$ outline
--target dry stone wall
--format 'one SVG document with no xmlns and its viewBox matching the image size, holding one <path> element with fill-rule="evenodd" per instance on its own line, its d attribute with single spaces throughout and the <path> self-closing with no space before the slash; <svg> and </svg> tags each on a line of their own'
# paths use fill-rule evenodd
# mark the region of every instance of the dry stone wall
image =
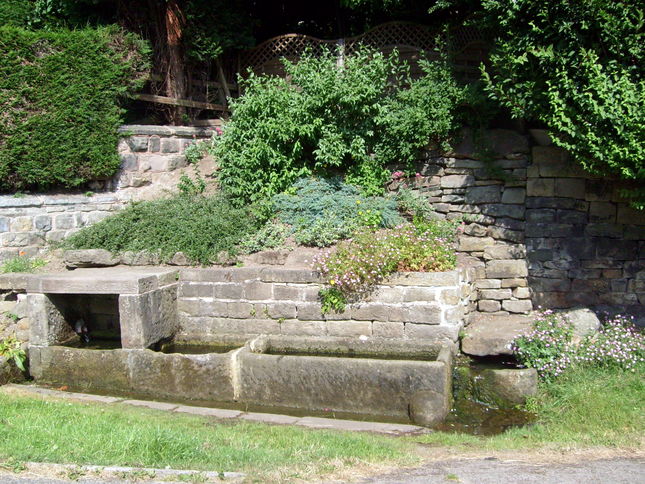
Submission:
<svg viewBox="0 0 645 484">
<path fill-rule="evenodd" d="M 130 201 L 156 198 L 168 191 L 176 190 L 180 176 L 187 172 L 192 173 L 192 168 L 187 168 L 184 152 L 187 146 L 196 141 L 210 138 L 214 132 L 210 129 L 160 126 L 125 126 L 120 129 L 124 137 L 118 147 L 122 162 L 121 169 L 115 177 L 109 180 L 93 182 L 87 194 L 54 193 L 37 195 L 0 195 L 0 262 L 22 254 L 29 256 L 37 255 L 49 242 L 57 242 L 83 227 L 101 220 L 113 212 L 122 208 Z M 213 173 L 212 163 L 206 161 L 199 166 L 204 176 Z"/>
<path fill-rule="evenodd" d="M 438 214 L 449 219 L 463 218 L 466 222 L 459 240 L 459 250 L 479 259 L 474 285 L 477 291 L 475 298 L 478 311 L 493 313 L 527 313 L 533 308 L 528 282 L 528 270 L 525 241 L 526 183 L 530 149 L 528 138 L 513 131 L 499 129 L 488 131 L 482 142 L 469 130 L 464 130 L 460 142 L 451 153 L 443 155 L 429 152 L 424 160 L 419 163 L 417 175 L 411 180 L 394 180 L 389 189 L 396 189 L 403 183 L 421 192 L 428 200 Z M 479 152 L 486 150 L 490 155 L 490 161 L 482 161 Z"/>
<path fill-rule="evenodd" d="M 469 130 L 464 130 L 461 141 L 451 154 L 430 153 L 419 163 L 417 176 L 409 180 L 394 180 L 391 185 L 392 190 L 404 183 L 424 194 L 438 213 L 449 219 L 462 217 L 466 220 L 458 249 L 480 259 L 474 282 L 478 311 L 492 314 L 525 313 L 536 307 L 563 308 L 581 305 L 594 306 L 603 305 L 624 307 L 642 318 L 645 301 L 645 212 L 634 210 L 620 194 L 625 182 L 589 175 L 570 160 L 566 152 L 553 146 L 533 145 L 528 137 L 506 130 L 490 130 L 480 139 Z M 486 161 L 482 161 L 480 152 L 487 152 Z"/>
</svg>

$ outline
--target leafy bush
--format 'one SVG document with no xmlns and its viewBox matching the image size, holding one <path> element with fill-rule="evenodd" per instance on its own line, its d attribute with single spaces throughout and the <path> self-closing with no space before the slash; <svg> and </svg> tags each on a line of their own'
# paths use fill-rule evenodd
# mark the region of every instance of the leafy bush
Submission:
<svg viewBox="0 0 645 484">
<path fill-rule="evenodd" d="M 431 220 L 437 217 L 427 198 L 422 195 L 418 190 L 413 190 L 406 187 L 400 187 L 394 196 L 399 210 L 408 217 L 424 220 Z"/>
<path fill-rule="evenodd" d="M 345 175 L 347 183 L 358 185 L 368 194 L 382 193 L 384 182 L 388 179 L 387 163 L 412 161 L 431 140 L 440 143 L 446 140 L 455 124 L 453 114 L 461 92 L 456 86 L 444 64 L 423 63 L 427 75 L 419 80 L 410 80 L 407 67 L 400 65 L 396 54 L 387 57 L 380 53 L 365 49 L 344 58 L 344 64 L 339 67 L 336 56 L 328 50 L 317 57 L 310 53 L 304 55 L 298 63 L 284 61 L 288 79 L 251 75 L 242 82 L 244 95 L 231 102 L 232 117 L 224 127 L 222 135 L 213 140 L 212 152 L 220 164 L 219 182 L 228 193 L 239 200 L 259 200 L 284 191 L 299 178 L 315 175 L 327 176 L 337 174 Z"/>
<path fill-rule="evenodd" d="M 588 171 L 601 174 L 613 174 L 629 180 L 645 181 L 645 81 L 642 67 L 645 63 L 643 35 L 643 12 L 631 2 L 616 2 L 601 0 L 535 2 L 531 0 L 491 0 L 482 3 L 485 19 L 496 36 L 495 45 L 490 57 L 491 63 L 490 73 L 485 73 L 489 94 L 510 110 L 515 117 L 533 118 L 545 124 L 556 145 L 566 148 Z M 641 188 L 641 203 L 645 198 Z"/>
<path fill-rule="evenodd" d="M 360 227 L 384 228 L 396 226 L 403 221 L 397 211 L 396 204 L 393 200 L 374 196 L 365 196 L 355 187 L 342 182 L 340 178 L 328 179 L 305 178 L 298 181 L 285 193 L 277 195 L 273 198 L 273 206 L 280 221 L 292 226 L 296 242 L 303 245 L 328 246 L 339 240 L 348 238 Z"/>
<path fill-rule="evenodd" d="M 456 259 L 454 247 L 448 240 L 434 237 L 425 232 L 418 232 L 412 224 L 406 224 L 393 229 L 386 229 L 375 232 L 367 231 L 358 234 L 350 241 L 342 242 L 332 251 L 327 251 L 315 258 L 313 267 L 321 273 L 323 278 L 331 286 L 320 292 L 324 310 L 333 309 L 340 311 L 344 308 L 345 303 L 366 293 L 388 275 L 396 271 L 419 271 L 424 272 L 449 270 L 455 267 Z"/>
<path fill-rule="evenodd" d="M 621 316 L 606 320 L 598 333 L 588 335 L 579 342 L 575 343 L 573 327 L 566 318 L 548 310 L 539 314 L 533 325 L 533 331 L 515 339 L 511 347 L 519 363 L 530 368 L 535 368 L 542 379 L 551 380 L 560 376 L 572 367 L 588 367 L 611 366 L 627 370 L 633 370 L 645 361 L 645 340 L 629 318 Z"/>
<path fill-rule="evenodd" d="M 84 228 L 64 241 L 64 246 L 77 249 L 101 248 L 117 253 L 128 251 L 146 251 L 159 253 L 163 261 L 167 261 L 177 252 L 181 251 L 191 260 L 203 264 L 207 264 L 216 259 L 219 252 L 224 251 L 236 255 L 242 242 L 259 228 L 262 221 L 255 216 L 250 208 L 233 208 L 229 201 L 221 196 L 211 197 L 180 195 L 167 199 L 134 203 L 123 210 L 91 226 Z"/>
<path fill-rule="evenodd" d="M 119 168 L 120 160 L 115 148 L 118 141 L 117 129 L 122 122 L 123 111 L 117 102 L 128 90 L 140 85 L 146 68 L 146 47 L 138 37 L 113 28 L 89 29 L 71 31 L 33 32 L 14 27 L 0 27 L 0 108 L 4 114 L 0 118 L 0 191 L 17 190 L 29 188 L 43 189 L 55 186 L 76 187 L 90 180 L 109 178 Z"/>
</svg>

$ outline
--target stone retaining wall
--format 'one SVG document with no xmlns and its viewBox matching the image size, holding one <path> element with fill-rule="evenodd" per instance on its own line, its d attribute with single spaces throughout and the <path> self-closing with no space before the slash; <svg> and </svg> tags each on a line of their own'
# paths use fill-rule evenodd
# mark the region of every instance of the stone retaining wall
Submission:
<svg viewBox="0 0 645 484">
<path fill-rule="evenodd" d="M 477 306 L 479 311 L 493 314 L 524 313 L 539 305 L 550 308 L 561 308 L 579 305 L 595 306 L 599 305 L 626 306 L 642 314 L 645 301 L 645 211 L 633 210 L 620 194 L 625 182 L 590 176 L 570 161 L 563 150 L 550 146 L 532 146 L 528 137 L 506 130 L 489 130 L 483 143 L 476 143 L 472 131 L 464 130 L 462 140 L 452 153 L 445 155 L 430 152 L 418 166 L 415 179 L 392 181 L 392 189 L 403 183 L 423 193 L 437 212 L 449 219 L 464 217 L 466 221 L 458 249 L 480 259 L 482 265 L 476 270 Z M 488 161 L 482 161 L 478 153 L 483 147 L 493 154 Z"/>
<path fill-rule="evenodd" d="M 403 273 L 389 279 L 377 288 L 364 302 L 348 305 L 345 312 L 322 314 L 318 293 L 321 287 L 321 281 L 316 273 L 308 270 L 271 268 L 224 268 L 220 269 L 190 269 L 182 270 L 178 298 L 180 329 L 177 339 L 187 341 L 216 341 L 223 335 L 239 335 L 278 334 L 304 336 L 342 336 L 446 340 L 455 341 L 470 308 L 470 283 L 474 270 L 463 268 L 455 271 L 436 273 Z"/>
<path fill-rule="evenodd" d="M 0 195 L 0 262 L 20 255 L 35 256 L 50 242 L 58 242 L 80 228 L 103 219 L 111 213 L 122 208 L 130 201 L 157 198 L 169 190 L 175 191 L 181 174 L 192 173 L 192 168 L 187 168 L 184 153 L 186 146 L 196 141 L 209 138 L 213 134 L 212 130 L 200 128 L 153 126 L 125 126 L 120 130 L 124 135 L 118 148 L 122 161 L 121 170 L 112 179 L 90 183 L 88 194 L 72 193 L 56 193 L 36 195 Z M 213 172 L 213 164 L 206 161 L 200 165 L 201 173 L 206 176 Z"/>
</svg>

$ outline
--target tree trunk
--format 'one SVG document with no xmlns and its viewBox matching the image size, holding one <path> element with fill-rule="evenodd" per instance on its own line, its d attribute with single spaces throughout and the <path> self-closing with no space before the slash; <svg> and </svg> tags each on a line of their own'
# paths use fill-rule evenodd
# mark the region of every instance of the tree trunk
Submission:
<svg viewBox="0 0 645 484">
<path fill-rule="evenodd" d="M 184 54 L 182 44 L 182 39 L 185 22 L 185 18 L 177 0 L 167 0 L 166 4 L 165 19 L 165 23 L 167 51 L 167 68 L 165 76 L 165 83 L 166 95 L 169 97 L 182 99 L 186 98 L 187 88 Z M 186 116 L 186 108 L 178 106 L 174 106 L 170 113 L 170 122 L 175 125 L 182 124 Z"/>
</svg>

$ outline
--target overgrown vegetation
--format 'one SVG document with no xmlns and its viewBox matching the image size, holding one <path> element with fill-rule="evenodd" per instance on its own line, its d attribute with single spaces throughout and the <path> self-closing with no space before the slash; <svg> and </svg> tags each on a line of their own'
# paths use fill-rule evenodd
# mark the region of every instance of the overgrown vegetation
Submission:
<svg viewBox="0 0 645 484">
<path fill-rule="evenodd" d="M 386 229 L 375 232 L 365 231 L 357 234 L 349 241 L 340 243 L 335 249 L 325 252 L 314 259 L 314 267 L 329 285 L 320 292 L 324 312 L 343 311 L 347 302 L 361 297 L 387 276 L 396 271 L 445 271 L 454 268 L 456 259 L 453 242 L 456 231 L 456 223 L 445 221 L 423 221 L 415 225 L 407 224 L 391 229 Z"/>
<path fill-rule="evenodd" d="M 627 371 L 634 371 L 639 366 L 645 365 L 645 337 L 634 325 L 632 320 L 624 316 L 618 316 L 605 320 L 599 332 L 587 335 L 580 341 L 576 341 L 572 324 L 564 317 L 548 310 L 541 313 L 535 321 L 531 332 L 515 339 L 511 347 L 519 362 L 526 367 L 535 368 L 542 379 L 551 380 L 564 374 L 572 367 L 590 367 L 611 366 Z"/>
<path fill-rule="evenodd" d="M 413 439 L 422 443 L 456 447 L 466 451 L 474 449 L 501 450 L 543 448 L 569 452 L 577 449 L 592 448 L 599 449 L 603 448 L 643 449 L 643 435 L 645 431 L 645 367 L 641 363 L 634 373 L 615 367 L 575 367 L 552 382 L 541 382 L 538 395 L 530 401 L 528 408 L 537 415 L 536 423 L 526 427 L 512 428 L 499 435 L 488 437 L 435 432 Z"/>
<path fill-rule="evenodd" d="M 568 150 L 576 161 L 592 172 L 603 175 L 615 175 L 628 180 L 645 181 L 645 79 L 643 75 L 644 54 L 643 11 L 635 3 L 600 0 L 536 2 L 532 0 L 490 0 L 482 3 L 484 22 L 489 25 L 495 38 L 494 48 L 490 56 L 491 68 L 484 72 L 489 94 L 516 117 L 538 120 L 548 128 L 555 144 Z M 640 186 L 634 193 L 636 203 L 645 204 L 645 192 Z"/>
<path fill-rule="evenodd" d="M 421 62 L 425 76 L 417 80 L 410 80 L 408 68 L 400 63 L 395 53 L 390 56 L 365 49 L 344 58 L 343 66 L 338 66 L 336 53 L 327 51 L 318 56 L 308 52 L 296 63 L 284 61 L 288 79 L 253 75 L 242 81 L 243 96 L 231 102 L 232 115 L 222 134 L 213 140 L 212 152 L 219 162 L 219 183 L 230 195 L 241 202 L 268 198 L 289 188 L 297 179 L 310 176 L 344 175 L 346 182 L 358 186 L 367 194 L 380 194 L 389 175 L 386 165 L 393 162 L 404 163 L 413 161 L 420 150 L 432 142 L 443 145 L 455 127 L 454 111 L 463 93 L 453 80 L 445 63 Z"/>
<path fill-rule="evenodd" d="M 183 252 L 187 258 L 195 263 L 208 264 L 215 262 L 221 257 L 227 258 L 230 254 L 236 254 L 242 241 L 260 227 L 262 221 L 249 207 L 241 208 L 232 207 L 229 201 L 221 196 L 208 197 L 197 195 L 179 195 L 165 199 L 134 203 L 123 210 L 69 237 L 64 243 L 66 247 L 79 249 L 100 248 L 119 253 L 126 251 L 146 251 L 159 254 L 162 261 L 167 261 L 177 252 Z"/>
<path fill-rule="evenodd" d="M 289 426 L 274 426 L 241 422 L 233 424 L 221 424 L 209 419 L 150 411 L 121 406 L 86 405 L 59 401 L 41 400 L 0 394 L 0 421 L 12 423 L 3 427 L 0 443 L 0 460 L 11 458 L 18 461 L 26 461 L 164 468 L 245 472 L 249 481 L 268 482 L 293 481 L 341 470 L 352 465 L 386 463 L 411 464 L 418 460 L 411 453 L 411 445 L 396 439 L 370 434 L 313 430 Z"/>
<path fill-rule="evenodd" d="M 32 188 L 41 189 L 52 187 L 75 187 L 91 180 L 109 178 L 119 168 L 120 160 L 115 148 L 118 141 L 117 129 L 122 122 L 123 110 L 118 101 L 131 89 L 140 86 L 147 68 L 147 49 L 139 38 L 115 28 L 86 29 L 71 31 L 34 32 L 11 26 L 0 26 L 0 107 L 3 113 L 0 117 L 0 191 L 12 191 Z"/>
<path fill-rule="evenodd" d="M 0 265 L 0 273 L 17 273 L 26 272 L 28 273 L 33 272 L 40 267 L 44 266 L 46 263 L 43 259 L 37 258 L 32 258 L 23 253 L 18 256 L 7 260 Z"/>
</svg>

